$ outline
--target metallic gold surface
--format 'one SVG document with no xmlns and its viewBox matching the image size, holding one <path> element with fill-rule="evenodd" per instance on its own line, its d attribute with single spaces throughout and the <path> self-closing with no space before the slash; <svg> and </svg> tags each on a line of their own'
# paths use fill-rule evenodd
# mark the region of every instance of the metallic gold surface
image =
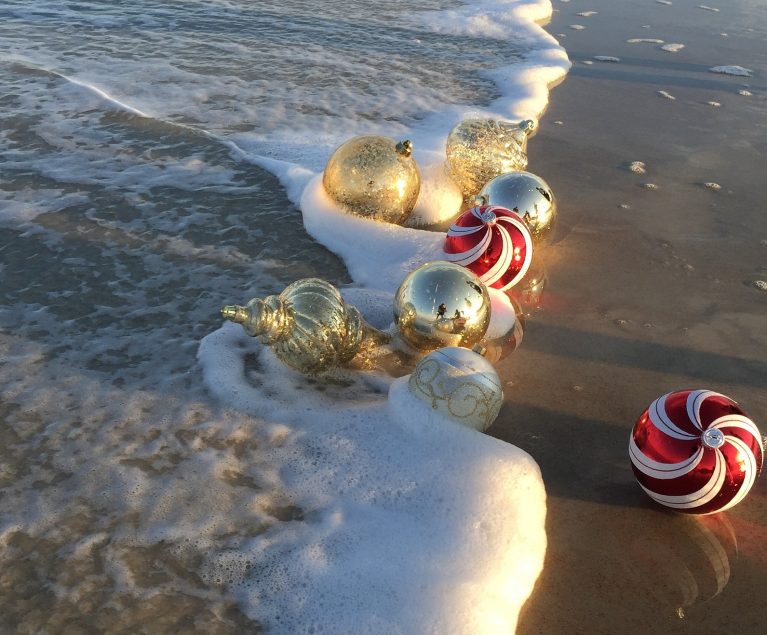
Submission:
<svg viewBox="0 0 767 635">
<path fill-rule="evenodd" d="M 503 401 L 503 395 L 500 378 L 490 362 L 477 353 L 464 348 L 449 347 L 434 351 L 423 358 L 417 365 L 409 379 L 408 385 L 410 393 L 454 421 L 479 431 L 485 431 L 493 422 L 497 416 Z"/>
<path fill-rule="evenodd" d="M 535 245 L 546 242 L 552 235 L 557 215 L 556 204 L 552 190 L 543 179 L 529 172 L 513 172 L 495 177 L 482 188 L 479 195 L 490 205 L 496 205 L 517 212 L 522 216 L 529 228 Z"/>
<path fill-rule="evenodd" d="M 533 122 L 529 119 L 516 124 L 487 119 L 469 119 L 460 123 L 451 130 L 446 141 L 447 170 L 449 175 L 458 186 L 465 197 L 476 195 L 485 184 L 498 175 L 518 170 L 524 170 L 527 165 L 527 137 L 534 128 Z"/>
<path fill-rule="evenodd" d="M 245 306 L 226 306 L 220 311 L 224 318 L 241 324 L 249 335 L 260 338 L 263 343 L 270 346 L 281 361 L 302 373 L 315 374 L 343 364 L 349 361 L 368 343 L 380 343 L 387 340 L 387 336 L 366 324 L 356 308 L 346 305 L 337 289 L 327 282 L 320 279 L 311 278 L 297 281 L 286 287 L 282 293 L 261 299 L 254 298 Z"/>
<path fill-rule="evenodd" d="M 328 195 L 350 213 L 372 219 L 401 225 L 409 216 L 417 200 L 420 189 L 420 174 L 415 161 L 412 157 L 412 143 L 408 140 L 397 143 L 386 137 L 372 135 L 356 137 L 342 144 L 329 159 L 323 175 L 323 185 Z"/>
<path fill-rule="evenodd" d="M 491 305 L 488 291 L 476 275 L 459 265 L 443 261 L 435 261 L 423 265 L 409 274 L 396 292 L 394 302 L 394 318 L 397 328 L 403 339 L 418 350 L 427 351 L 446 346 L 456 346 L 471 347 L 478 343 L 486 333 L 490 321 Z"/>
</svg>

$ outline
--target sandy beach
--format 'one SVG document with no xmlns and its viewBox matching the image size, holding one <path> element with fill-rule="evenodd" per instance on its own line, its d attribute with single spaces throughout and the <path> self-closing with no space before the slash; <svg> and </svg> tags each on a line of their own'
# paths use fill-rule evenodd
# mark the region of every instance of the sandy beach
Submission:
<svg viewBox="0 0 767 635">
<path fill-rule="evenodd" d="M 544 175 L 558 196 L 561 220 L 554 244 L 546 255 L 548 285 L 525 333 L 524 343 L 503 369 L 513 383 L 493 434 L 529 451 L 540 464 L 548 492 L 548 548 L 544 570 L 521 616 L 519 633 L 758 633 L 763 627 L 763 610 L 758 599 L 767 579 L 767 481 L 762 476 L 745 502 L 724 514 L 697 520 L 666 512 L 651 503 L 635 483 L 627 455 L 628 432 L 641 411 L 660 394 L 682 388 L 709 388 L 731 396 L 767 431 L 767 296 L 754 282 L 767 278 L 767 221 L 764 214 L 767 98 L 765 85 L 767 12 L 758 2 L 719 3 L 720 11 L 700 9 L 697 2 L 624 2 L 575 0 L 554 3 L 556 11 L 547 29 L 561 38 L 574 65 L 565 82 L 554 90 L 538 136 L 530 144 L 530 169 Z M 717 65 L 740 65 L 754 70 L 752 78 L 715 74 L 707 70 Z M 660 49 L 661 43 L 627 42 L 639 38 L 685 44 L 677 54 Z M 631 172 L 631 162 L 644 162 L 646 174 Z M 620 61 L 598 61 L 595 56 L 614 57 Z"/>
</svg>

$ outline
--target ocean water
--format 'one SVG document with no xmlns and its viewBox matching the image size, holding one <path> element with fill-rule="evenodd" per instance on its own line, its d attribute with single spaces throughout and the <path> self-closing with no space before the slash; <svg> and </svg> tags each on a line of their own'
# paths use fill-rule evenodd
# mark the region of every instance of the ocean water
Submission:
<svg viewBox="0 0 767 635">
<path fill-rule="evenodd" d="M 297 278 L 319 276 L 336 284 L 378 327 L 389 327 L 391 294 L 407 270 L 437 255 L 442 235 L 420 229 L 382 226 L 346 216 L 324 197 L 318 177 L 333 148 L 352 135 L 370 133 L 412 138 L 424 180 L 416 221 L 439 222 L 454 214 L 460 197 L 444 175 L 444 138 L 454 124 L 469 115 L 535 119 L 546 107 L 549 86 L 570 68 L 565 52 L 538 24 L 552 12 L 547 0 L 387 2 L 354 1 L 68 2 L 10 0 L 0 7 L 0 440 L 0 629 L 27 632 L 129 631 L 280 632 L 508 632 L 543 566 L 545 493 L 535 461 L 513 446 L 444 422 L 422 427 L 419 415 L 388 374 L 378 370 L 340 371 L 320 380 L 294 375 L 236 325 L 220 325 L 219 306 L 278 291 Z"/>
</svg>

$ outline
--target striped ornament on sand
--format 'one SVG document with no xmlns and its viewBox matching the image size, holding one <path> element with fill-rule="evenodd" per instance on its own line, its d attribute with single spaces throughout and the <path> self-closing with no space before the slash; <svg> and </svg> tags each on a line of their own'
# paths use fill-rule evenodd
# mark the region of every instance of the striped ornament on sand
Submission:
<svg viewBox="0 0 767 635">
<path fill-rule="evenodd" d="M 486 286 L 504 290 L 511 288 L 520 281 L 529 268 L 533 253 L 533 243 L 531 234 L 523 219 L 517 213 L 502 207 L 489 205 L 475 207 L 461 214 L 448 230 L 443 249 L 445 260 L 459 264 L 467 268 L 477 275 Z"/>
<path fill-rule="evenodd" d="M 761 470 L 763 459 L 762 437 L 756 425 L 740 408 L 736 402 L 721 394 L 707 390 L 685 390 L 670 393 L 656 399 L 635 423 L 630 438 L 629 453 L 635 475 L 640 485 L 649 496 L 662 505 L 681 512 L 696 514 L 708 514 L 723 511 L 739 503 L 748 493 Z"/>
</svg>

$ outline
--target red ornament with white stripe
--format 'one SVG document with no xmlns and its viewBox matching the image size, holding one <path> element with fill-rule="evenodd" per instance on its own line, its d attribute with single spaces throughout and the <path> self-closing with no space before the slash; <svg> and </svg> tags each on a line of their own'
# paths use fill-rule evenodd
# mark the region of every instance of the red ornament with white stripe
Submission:
<svg viewBox="0 0 767 635">
<path fill-rule="evenodd" d="M 517 213 L 502 207 L 489 205 L 475 207 L 461 214 L 448 230 L 443 249 L 446 260 L 463 265 L 477 275 L 486 286 L 507 290 L 520 281 L 529 268 L 533 251 L 532 237 L 523 219 Z"/>
<path fill-rule="evenodd" d="M 630 439 L 629 453 L 635 475 L 640 485 L 650 497 L 660 504 L 681 512 L 696 514 L 708 514 L 723 511 L 739 503 L 748 493 L 761 470 L 763 459 L 762 438 L 756 425 L 740 408 L 736 402 L 721 394 L 706 390 L 686 390 L 673 392 L 656 399 L 635 423 Z"/>
</svg>

